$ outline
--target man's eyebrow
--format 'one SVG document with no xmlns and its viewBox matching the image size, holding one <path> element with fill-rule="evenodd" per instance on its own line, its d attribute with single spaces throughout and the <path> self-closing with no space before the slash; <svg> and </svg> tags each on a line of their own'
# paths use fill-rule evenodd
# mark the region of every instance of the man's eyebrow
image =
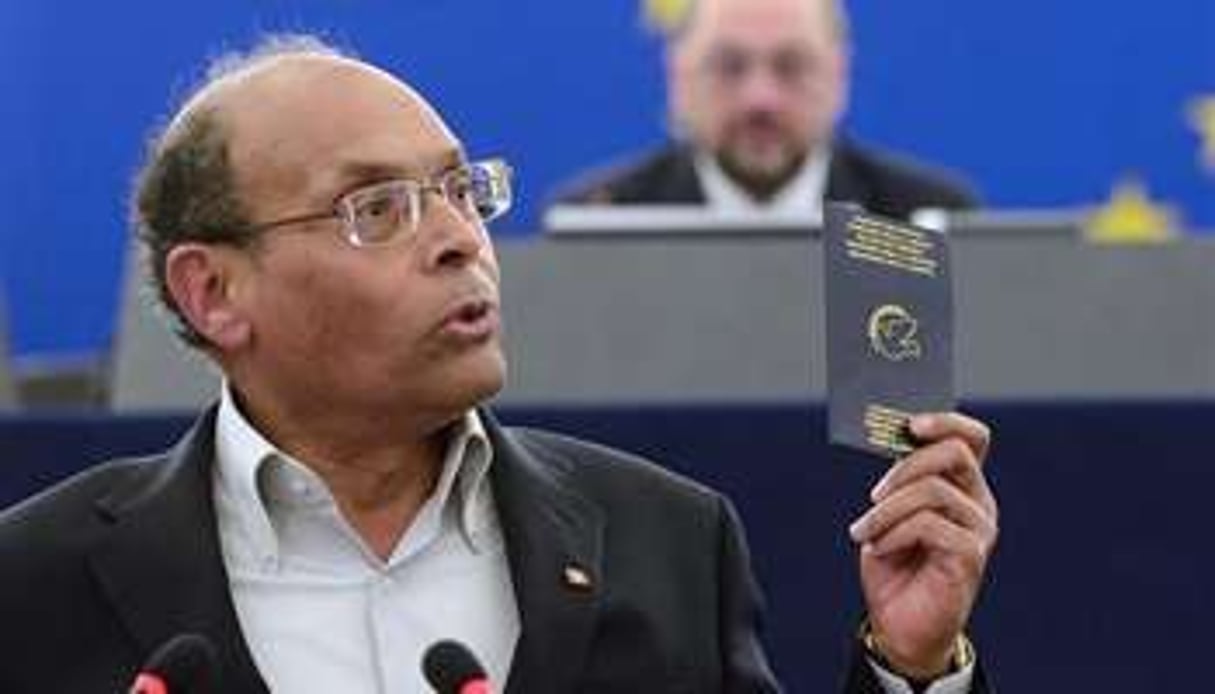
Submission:
<svg viewBox="0 0 1215 694">
<path fill-rule="evenodd" d="M 365 181 L 403 177 L 407 177 L 415 174 L 410 169 L 399 165 L 379 162 L 351 161 L 343 163 L 339 168 L 337 175 L 341 181 L 349 183 L 356 183 Z"/>
<path fill-rule="evenodd" d="M 467 154 L 463 148 L 459 146 L 455 146 L 444 151 L 439 157 L 439 169 L 444 171 L 464 165 L 468 162 Z"/>
<path fill-rule="evenodd" d="M 339 166 L 338 175 L 341 180 L 351 182 L 396 178 L 423 178 L 447 171 L 467 163 L 467 158 L 463 148 L 456 147 L 445 150 L 437 156 L 425 158 L 420 165 L 414 163 L 404 164 L 392 162 L 366 161 L 357 160 L 344 162 Z"/>
</svg>

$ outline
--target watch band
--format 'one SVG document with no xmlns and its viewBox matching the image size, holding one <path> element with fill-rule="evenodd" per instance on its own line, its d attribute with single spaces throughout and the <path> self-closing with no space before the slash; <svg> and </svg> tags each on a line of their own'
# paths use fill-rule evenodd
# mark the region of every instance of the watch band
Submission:
<svg viewBox="0 0 1215 694">
<path fill-rule="evenodd" d="M 886 670 L 909 681 L 917 691 L 921 691 L 932 680 L 925 682 L 916 680 L 903 674 L 891 664 L 881 651 L 869 620 L 865 619 L 862 623 L 858 635 L 867 655 Z M 956 673 L 972 665 L 976 660 L 976 652 L 973 644 L 963 631 L 956 637 L 953 651 L 947 670 L 939 674 L 937 678 Z"/>
</svg>

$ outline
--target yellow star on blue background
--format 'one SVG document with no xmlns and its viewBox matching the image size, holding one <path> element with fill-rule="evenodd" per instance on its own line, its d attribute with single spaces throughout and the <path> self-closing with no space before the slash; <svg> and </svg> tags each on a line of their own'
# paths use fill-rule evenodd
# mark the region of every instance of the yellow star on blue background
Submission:
<svg viewBox="0 0 1215 694">
<path fill-rule="evenodd" d="M 1142 180 L 1134 175 L 1124 177 L 1115 183 L 1108 199 L 1104 204 L 1094 210 L 1088 221 L 1086 230 L 1089 240 L 1104 243 L 1148 243 L 1166 241 L 1173 238 L 1179 220 L 1176 212 L 1171 206 L 1153 200 Z"/>
<path fill-rule="evenodd" d="M 642 4 L 643 14 L 647 25 L 662 34 L 671 34 L 678 30 L 683 23 L 690 8 L 692 0 L 643 0 Z"/>
</svg>

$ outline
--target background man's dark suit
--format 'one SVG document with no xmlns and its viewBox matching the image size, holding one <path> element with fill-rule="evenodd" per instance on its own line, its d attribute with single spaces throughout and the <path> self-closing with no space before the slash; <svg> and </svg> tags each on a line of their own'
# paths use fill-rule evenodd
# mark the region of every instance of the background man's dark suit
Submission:
<svg viewBox="0 0 1215 694">
<path fill-rule="evenodd" d="M 828 176 L 826 199 L 860 203 L 872 212 L 906 219 L 914 209 L 927 207 L 961 209 L 975 207 L 977 196 L 962 180 L 944 171 L 858 144 L 843 137 L 835 143 Z M 555 197 L 558 203 L 651 204 L 703 204 L 705 197 L 693 163 L 692 149 L 682 145 L 672 145 L 635 161 L 587 174 L 562 188 Z"/>
<path fill-rule="evenodd" d="M 495 452 L 492 477 L 523 626 L 507 689 L 516 693 L 776 692 L 756 633 L 759 599 L 737 518 L 722 496 L 620 452 L 547 433 L 500 428 L 487 412 L 484 417 Z M 266 692 L 243 640 L 227 586 L 211 499 L 214 409 L 168 454 L 103 465 L 0 515 L 0 610 L 9 636 L 0 668 L 0 690 L 6 694 L 122 692 L 137 668 L 156 647 L 179 632 L 197 632 L 208 636 L 220 650 L 222 694 L 250 694 Z M 848 692 L 869 694 L 882 691 L 860 656 L 849 674 Z M 585 569 L 595 582 L 589 591 L 564 585 L 563 570 L 570 565 Z M 986 691 L 979 676 L 974 691 Z"/>
</svg>

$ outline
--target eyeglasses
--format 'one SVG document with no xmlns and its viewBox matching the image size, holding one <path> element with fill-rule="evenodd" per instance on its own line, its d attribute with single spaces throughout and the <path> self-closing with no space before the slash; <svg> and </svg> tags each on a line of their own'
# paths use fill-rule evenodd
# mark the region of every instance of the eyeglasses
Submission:
<svg viewBox="0 0 1215 694">
<path fill-rule="evenodd" d="M 777 51 L 769 55 L 753 55 L 737 49 L 722 48 L 710 53 L 701 64 L 701 68 L 717 86 L 728 89 L 737 88 L 754 72 L 766 71 L 782 86 L 793 89 L 802 89 L 815 76 L 817 68 L 813 57 L 802 51 L 787 49 Z"/>
<path fill-rule="evenodd" d="M 284 226 L 333 218 L 341 219 L 346 240 L 356 247 L 380 246 L 402 240 L 416 233 L 425 211 L 425 193 L 432 192 L 439 195 L 465 219 L 473 223 L 482 224 L 500 216 L 510 208 L 513 198 L 511 182 L 513 171 L 503 159 L 490 159 L 470 163 L 448 170 L 430 180 L 396 179 L 375 183 L 355 189 L 338 198 L 330 211 L 299 215 L 254 225 L 249 232 L 258 233 Z"/>
</svg>

